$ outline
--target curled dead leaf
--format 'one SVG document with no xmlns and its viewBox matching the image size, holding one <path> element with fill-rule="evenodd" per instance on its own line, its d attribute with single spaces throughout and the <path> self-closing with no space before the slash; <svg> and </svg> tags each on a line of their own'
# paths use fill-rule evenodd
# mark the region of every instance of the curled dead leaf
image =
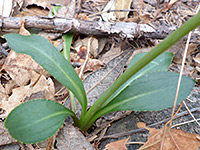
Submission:
<svg viewBox="0 0 200 150">
<path fill-rule="evenodd" d="M 6 59 L 4 64 L 2 68 L 3 69 L 8 73 L 13 80 L 18 86 L 22 86 L 27 84 L 30 81 L 31 77 L 31 70 L 32 70 L 40 74 L 45 70 L 38 64 L 29 56 L 24 54 L 18 54 L 13 51 L 11 51 Z M 47 72 L 43 73 L 47 76 L 49 76 L 49 74 Z"/>
<path fill-rule="evenodd" d="M 105 65 L 102 61 L 95 59 L 88 59 L 88 61 L 84 69 L 84 72 L 93 72 L 105 66 Z M 82 68 L 77 68 L 75 69 L 78 74 L 79 74 L 79 73 L 81 69 Z"/>
<path fill-rule="evenodd" d="M 33 71 L 31 71 L 30 78 L 31 79 L 30 84 L 26 85 L 27 86 L 22 86 L 12 89 L 12 93 L 10 97 L 7 96 L 9 95 L 4 94 L 0 101 L 0 108 L 1 108 L 6 111 L 5 112 L 4 114 L 0 115 L 0 117 L 6 117 L 11 110 L 22 103 L 27 100 L 38 98 L 42 98 L 47 99 L 54 100 L 54 95 L 55 91 L 54 84 L 51 78 L 46 79 L 46 78 L 43 74 L 40 78 L 40 75 Z M 33 95 L 36 94 L 38 95 Z M 39 81 L 38 79 L 39 77 Z"/>
<path fill-rule="evenodd" d="M 161 129 L 149 128 L 145 128 L 150 131 L 150 136 L 148 137 L 148 141 L 139 149 L 141 150 L 143 149 L 148 150 L 157 150 L 161 149 L 166 150 L 198 150 L 199 145 L 200 147 L 200 141 L 195 137 L 199 136 L 197 134 L 187 133 L 181 130 L 175 129 L 167 129 L 163 128 Z"/>
</svg>

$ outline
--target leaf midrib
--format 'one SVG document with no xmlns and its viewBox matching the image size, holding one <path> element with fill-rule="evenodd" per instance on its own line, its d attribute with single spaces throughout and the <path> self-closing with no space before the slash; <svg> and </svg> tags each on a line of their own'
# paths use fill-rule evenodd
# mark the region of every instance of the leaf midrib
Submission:
<svg viewBox="0 0 200 150">
<path fill-rule="evenodd" d="M 50 118 L 52 118 L 56 116 L 58 116 L 62 114 L 66 114 L 69 112 L 63 111 L 55 113 L 54 113 L 50 115 L 44 117 L 38 120 L 33 123 L 29 124 L 31 123 L 24 125 L 26 126 L 21 126 L 21 127 L 16 129 L 16 127 L 14 131 L 21 130 L 34 125 L 41 122 Z M 64 116 L 64 118 L 63 121 L 65 118 Z"/>
<path fill-rule="evenodd" d="M 84 97 L 82 94 L 82 92 L 79 87 L 76 83 L 77 82 L 73 82 L 73 80 L 67 75 L 69 74 L 66 74 L 64 70 L 63 70 L 61 66 L 60 68 L 60 64 L 59 66 L 53 59 L 50 59 L 52 58 L 48 56 L 45 52 L 41 51 L 38 51 L 40 52 L 45 56 L 51 61 L 53 62 L 54 65 L 55 63 L 55 67 L 56 65 L 58 69 L 61 70 L 62 73 L 67 77 L 70 82 L 71 84 L 72 82 L 72 84 L 78 92 L 76 93 L 81 93 L 82 96 L 80 97 Z M 32 46 L 34 50 L 35 49 L 38 53 L 37 47 L 36 49 L 35 46 Z"/>
</svg>

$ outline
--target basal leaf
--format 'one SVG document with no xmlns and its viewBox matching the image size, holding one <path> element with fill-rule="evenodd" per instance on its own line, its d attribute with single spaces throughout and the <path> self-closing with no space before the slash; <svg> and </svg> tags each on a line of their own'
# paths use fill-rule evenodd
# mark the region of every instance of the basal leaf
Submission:
<svg viewBox="0 0 200 150">
<path fill-rule="evenodd" d="M 13 33 L 4 35 L 9 45 L 15 52 L 19 53 L 23 53 L 29 55 L 38 63 L 45 69 L 55 78 L 70 90 L 71 90 L 80 102 L 81 106 L 86 110 L 87 106 L 87 103 L 85 91 L 81 80 L 76 73 L 71 65 L 59 52 L 49 41 L 42 37 L 37 35 L 24 36 L 19 34 L 11 34 Z"/>
<path fill-rule="evenodd" d="M 112 95 L 106 102 L 103 106 L 105 106 L 107 104 L 122 91 L 135 80 L 140 77 L 150 73 L 155 72 L 168 71 L 168 69 L 172 61 L 173 57 L 173 53 L 169 52 L 165 52 L 163 53 L 152 61 L 142 69 L 133 76 L 128 80 Z M 134 65 L 135 63 L 145 55 L 147 54 L 146 51 L 145 53 L 141 53 L 135 56 L 131 61 L 127 69 L 131 67 L 130 66 Z"/>
<path fill-rule="evenodd" d="M 54 135 L 59 129 L 62 125 L 66 117 L 70 115 L 74 117 L 74 113 L 70 110 L 69 110 L 62 105 L 53 101 L 49 100 L 39 99 L 40 100 L 35 100 L 29 101 L 20 105 L 13 110 L 8 116 L 5 122 L 5 126 L 12 137 L 23 143 L 35 143 L 43 141 Z"/>
<path fill-rule="evenodd" d="M 141 77 L 134 81 L 124 90 L 107 105 L 98 112 L 97 113 L 101 115 L 107 114 L 107 113 L 115 111 L 124 110 L 145 111 L 152 111 L 159 110 L 171 107 L 173 106 L 176 91 L 179 74 L 172 72 L 156 72 Z M 190 93 L 193 88 L 194 84 L 195 83 L 193 79 L 189 78 L 190 77 L 183 76 L 180 88 L 180 90 L 177 103 L 179 103 L 183 101 Z"/>
</svg>

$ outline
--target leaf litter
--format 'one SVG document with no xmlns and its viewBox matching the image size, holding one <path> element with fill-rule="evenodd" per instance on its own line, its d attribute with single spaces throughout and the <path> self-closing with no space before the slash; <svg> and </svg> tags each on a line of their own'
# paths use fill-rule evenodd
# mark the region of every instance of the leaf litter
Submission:
<svg viewBox="0 0 200 150">
<path fill-rule="evenodd" d="M 147 129 L 150 133 L 149 132 L 150 136 L 148 137 L 148 141 L 139 149 L 141 150 L 145 149 L 146 150 L 160 150 L 158 149 L 166 150 L 170 149 L 171 150 L 197 150 L 200 145 L 200 141 L 198 138 L 199 135 L 197 134 L 187 133 L 181 130 L 175 129 L 162 128 L 162 129 L 149 128 L 143 123 L 138 123 L 138 127 Z"/>
<path fill-rule="evenodd" d="M 121 140 L 120 140 L 110 143 L 105 146 L 106 150 L 127 150 L 126 145 L 127 142 L 129 138 Z"/>
<path fill-rule="evenodd" d="M 7 76 L 9 76 L 10 80 L 5 83 L 1 83 L 0 86 L 1 93 L 0 96 L 0 108 L 4 111 L 2 112 L 4 113 L 0 114 L 0 118 L 6 118 L 10 111 L 12 111 L 15 107 L 28 100 L 29 100 L 37 98 L 41 98 L 54 100 L 54 96 L 55 90 L 54 84 L 51 78 L 49 77 L 50 75 L 38 64 L 29 56 L 24 54 L 18 54 L 11 50 L 8 56 L 5 61 L 4 65 L 2 66 L 1 71 L 3 75 L 4 73 L 2 71 L 6 72 Z M 0 138 L 1 139 L 3 143 L 0 144 L 8 144 L 13 142 L 12 138 L 8 134 L 3 132 Z M 22 20 L 22 25 L 20 29 L 20 33 L 23 35 L 29 35 L 29 33 L 24 27 L 24 23 Z M 0 127 L 0 128 L 4 129 L 4 127 L 2 123 Z"/>
<path fill-rule="evenodd" d="M 3 90 L 5 94 L 5 90 L 10 91 L 6 88 L 2 87 L 0 87 L 2 90 L 2 92 Z M 8 83 L 11 85 L 9 86 L 12 87 L 12 82 Z M 29 80 L 27 84 L 29 85 L 29 82 L 32 80 Z M 25 86 L 27 86 L 26 83 Z M 39 75 L 38 73 L 37 75 Z M 12 79 L 11 81 L 13 81 Z M 16 80 L 15 82 L 17 82 Z M 8 85 L 7 83 L 6 85 Z M 16 86 L 15 84 L 14 86 Z M 19 86 L 18 84 L 17 86 Z M 13 88 L 9 88 L 11 89 Z M 145 5 L 146 5 L 146 4 L 145 3 Z M 197 61 L 197 63 L 198 63 L 198 62 Z M 31 74 L 32 74 L 32 73 L 31 72 Z"/>
</svg>

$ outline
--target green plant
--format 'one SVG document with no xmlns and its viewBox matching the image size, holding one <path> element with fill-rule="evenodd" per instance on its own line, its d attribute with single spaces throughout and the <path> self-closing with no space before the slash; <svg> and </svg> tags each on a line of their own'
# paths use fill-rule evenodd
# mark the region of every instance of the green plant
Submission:
<svg viewBox="0 0 200 150">
<path fill-rule="evenodd" d="M 85 131 L 92 125 L 95 120 L 105 114 L 115 111 L 125 110 L 146 111 L 161 110 L 173 106 L 173 100 L 175 95 L 176 87 L 178 80 L 178 73 L 168 72 L 167 70 L 171 62 L 173 55 L 167 52 L 163 54 L 163 52 L 179 40 L 190 31 L 196 28 L 200 23 L 200 12 L 197 15 L 193 17 L 182 26 L 170 35 L 162 42 L 156 46 L 153 50 L 146 54 L 137 55 L 132 61 L 130 65 L 124 74 L 122 74 L 94 104 L 87 112 L 87 100 L 85 91 L 82 82 L 70 64 L 49 41 L 37 35 L 25 36 L 17 34 L 6 34 L 5 37 L 9 45 L 15 52 L 29 55 L 45 69 L 55 78 L 71 91 L 81 104 L 82 108 L 80 119 L 76 116 L 74 112 L 63 106 L 53 101 L 41 99 L 26 102 L 15 108 L 8 116 L 5 122 L 5 126 L 10 134 L 19 141 L 25 143 L 36 143 L 44 140 L 56 133 L 64 122 L 65 117 L 70 116 L 74 119 L 74 125 Z M 178 103 L 185 99 L 192 89 L 194 85 L 195 81 L 188 77 L 184 76 L 182 82 L 178 99 Z"/>
</svg>

